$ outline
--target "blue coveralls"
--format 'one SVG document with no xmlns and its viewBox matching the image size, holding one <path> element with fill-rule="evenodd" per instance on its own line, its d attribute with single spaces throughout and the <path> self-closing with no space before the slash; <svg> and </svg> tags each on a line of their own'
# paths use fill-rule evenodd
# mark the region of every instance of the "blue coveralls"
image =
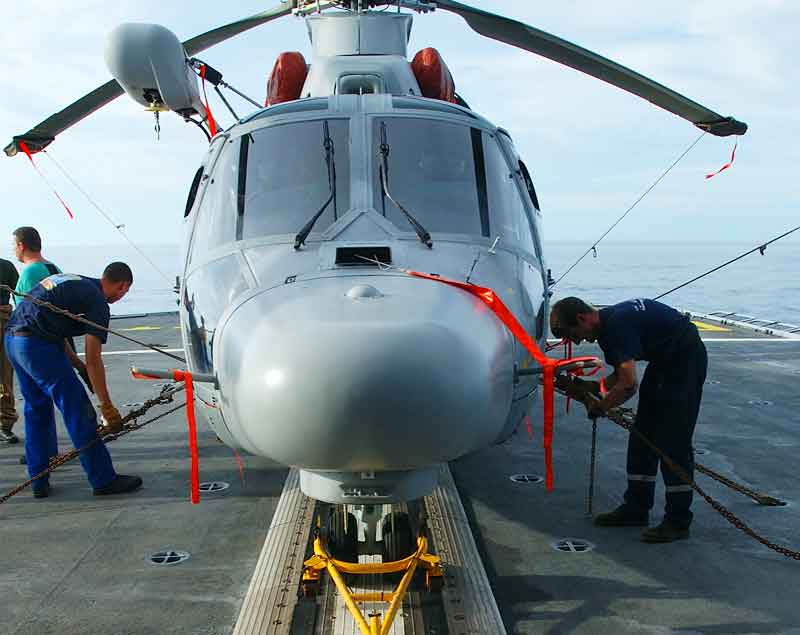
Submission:
<svg viewBox="0 0 800 635">
<path fill-rule="evenodd" d="M 26 299 L 17 306 L 8 323 L 5 338 L 7 354 L 17 374 L 19 384 L 25 403 L 25 445 L 28 473 L 32 477 L 46 469 L 50 459 L 58 454 L 53 403 L 60 411 L 73 444 L 77 449 L 97 438 L 97 418 L 95 410 L 64 349 L 66 338 L 89 334 L 95 335 L 105 344 L 107 333 L 55 313 Z M 33 297 L 51 303 L 107 327 L 110 314 L 99 280 L 72 274 L 57 274 L 44 279 L 29 293 Z M 109 484 L 116 476 L 110 456 L 104 443 L 100 441 L 79 456 L 92 488 L 100 488 Z M 34 484 L 35 489 L 41 488 L 44 477 Z"/>
<path fill-rule="evenodd" d="M 694 460 L 692 438 L 698 415 L 707 369 L 707 354 L 696 328 L 685 315 L 666 305 L 649 299 L 637 299 L 600 309 L 601 330 L 598 340 L 608 364 L 614 366 L 632 359 L 649 361 L 639 388 L 639 400 L 634 427 L 693 478 Z M 627 461 L 628 486 L 624 496 L 625 504 L 634 511 L 646 513 L 654 506 L 655 483 L 660 459 L 637 435 L 631 433 L 628 444 Z M 692 488 L 685 483 L 661 461 L 661 470 L 666 492 L 665 518 L 678 527 L 688 528 L 693 518 L 690 508 L 693 496 Z"/>
</svg>

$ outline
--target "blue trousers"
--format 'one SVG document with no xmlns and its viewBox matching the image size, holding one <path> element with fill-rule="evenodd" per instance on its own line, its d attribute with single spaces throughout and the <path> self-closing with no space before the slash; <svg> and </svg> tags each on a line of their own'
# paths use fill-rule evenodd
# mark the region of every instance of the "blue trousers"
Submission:
<svg viewBox="0 0 800 635">
<path fill-rule="evenodd" d="M 53 403 L 60 411 L 74 447 L 79 448 L 97 438 L 97 418 L 94 408 L 70 362 L 62 346 L 34 337 L 5 336 L 6 353 L 16 372 L 20 389 L 24 399 L 25 445 L 28 472 L 31 478 L 47 468 L 50 458 L 58 454 Z M 80 454 L 80 461 L 93 488 L 103 487 L 109 484 L 116 476 L 110 456 L 104 443 L 101 441 Z"/>
</svg>

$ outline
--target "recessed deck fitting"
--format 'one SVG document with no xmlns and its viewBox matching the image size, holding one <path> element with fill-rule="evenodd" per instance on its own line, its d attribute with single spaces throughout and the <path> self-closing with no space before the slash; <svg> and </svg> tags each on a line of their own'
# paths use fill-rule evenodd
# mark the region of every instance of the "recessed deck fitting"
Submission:
<svg viewBox="0 0 800 635">
<path fill-rule="evenodd" d="M 754 399 L 748 401 L 748 404 L 758 406 L 772 406 L 773 402 L 768 400 Z"/>
<path fill-rule="evenodd" d="M 719 385 L 721 381 L 717 380 L 707 380 L 705 383 L 709 385 Z"/>
<path fill-rule="evenodd" d="M 123 403 L 122 406 L 123 408 L 138 409 L 142 407 L 143 406 L 143 402 L 130 402 L 126 403 Z"/>
<path fill-rule="evenodd" d="M 204 482 L 199 484 L 199 490 L 206 492 L 213 493 L 224 491 L 230 487 L 229 483 L 220 481 L 214 481 L 210 482 Z"/>
<path fill-rule="evenodd" d="M 582 553 L 594 550 L 595 546 L 594 544 L 584 539 L 576 538 L 564 538 L 551 543 L 551 545 L 554 550 L 571 553 Z"/>
<path fill-rule="evenodd" d="M 151 564 L 162 566 L 169 566 L 179 564 L 191 558 L 189 552 L 178 550 L 164 550 L 152 553 L 147 558 Z"/>
<path fill-rule="evenodd" d="M 545 479 L 541 476 L 533 474 L 514 474 L 509 477 L 510 480 L 516 483 L 526 483 L 533 484 L 542 483 Z"/>
<path fill-rule="evenodd" d="M 698 448 L 694 448 L 694 454 L 697 455 L 705 455 L 709 453 L 709 450 L 699 447 Z"/>
</svg>

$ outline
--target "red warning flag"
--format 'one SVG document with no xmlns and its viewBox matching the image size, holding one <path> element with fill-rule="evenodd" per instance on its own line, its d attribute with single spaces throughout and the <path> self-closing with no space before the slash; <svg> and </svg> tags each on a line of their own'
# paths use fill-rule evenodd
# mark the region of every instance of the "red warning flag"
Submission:
<svg viewBox="0 0 800 635">
<path fill-rule="evenodd" d="M 190 479 L 191 489 L 191 500 L 192 504 L 198 504 L 200 500 L 199 487 L 199 462 L 197 436 L 197 430 L 194 405 L 194 399 L 193 378 L 191 372 L 173 369 L 173 379 L 176 381 L 183 381 L 185 385 L 186 395 L 186 407 L 191 463 Z"/>
</svg>

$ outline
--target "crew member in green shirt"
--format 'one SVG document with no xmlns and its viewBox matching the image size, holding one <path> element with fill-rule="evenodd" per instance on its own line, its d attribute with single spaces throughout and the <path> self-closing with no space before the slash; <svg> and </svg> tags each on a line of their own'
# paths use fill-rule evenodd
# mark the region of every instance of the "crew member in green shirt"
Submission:
<svg viewBox="0 0 800 635">
<path fill-rule="evenodd" d="M 58 273 L 62 273 L 60 268 L 43 257 L 41 253 L 41 238 L 37 230 L 32 227 L 20 227 L 13 232 L 15 247 L 15 254 L 19 262 L 24 264 L 15 289 L 17 293 L 28 293 L 45 278 Z M 17 297 L 17 303 L 21 300 Z"/>
</svg>

